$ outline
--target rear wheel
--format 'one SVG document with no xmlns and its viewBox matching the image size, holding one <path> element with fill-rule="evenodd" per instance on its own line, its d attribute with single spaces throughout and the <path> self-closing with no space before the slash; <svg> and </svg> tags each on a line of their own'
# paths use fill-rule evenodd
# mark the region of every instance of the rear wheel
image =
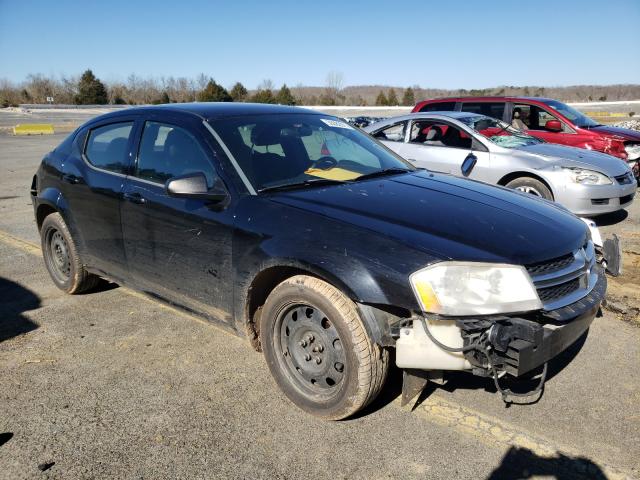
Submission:
<svg viewBox="0 0 640 480">
<path fill-rule="evenodd" d="M 96 276 L 87 272 L 84 268 L 78 255 L 77 250 L 67 226 L 59 213 L 52 213 L 44 219 L 41 229 L 41 245 L 46 268 L 57 287 L 69 294 L 79 293 L 96 286 L 100 279 Z"/>
<path fill-rule="evenodd" d="M 271 372 L 280 388 L 290 400 L 300 408 L 318 417 L 335 420 L 347 417 L 363 408 L 377 396 L 385 381 L 388 369 L 388 352 L 372 342 L 365 329 L 355 304 L 341 292 L 329 284 L 317 278 L 299 275 L 286 280 L 277 286 L 268 297 L 261 315 L 260 338 L 265 357 Z"/>
<path fill-rule="evenodd" d="M 553 201 L 553 195 L 549 188 L 542 182 L 536 179 L 529 177 L 519 177 L 506 184 L 506 187 L 510 188 L 549 200 Z"/>
</svg>

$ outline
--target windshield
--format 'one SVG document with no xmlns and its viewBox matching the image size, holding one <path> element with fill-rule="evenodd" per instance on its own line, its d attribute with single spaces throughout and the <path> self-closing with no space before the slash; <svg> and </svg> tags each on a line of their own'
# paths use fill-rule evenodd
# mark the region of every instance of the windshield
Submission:
<svg viewBox="0 0 640 480">
<path fill-rule="evenodd" d="M 472 116 L 459 118 L 459 120 L 495 144 L 507 148 L 515 148 L 544 143 L 542 140 L 526 134 L 519 130 L 502 121 L 481 115 Z"/>
<path fill-rule="evenodd" d="M 561 102 L 553 100 L 545 101 L 545 104 L 557 111 L 571 121 L 576 127 L 585 128 L 598 126 L 601 125 L 577 110 Z"/>
<path fill-rule="evenodd" d="M 303 188 L 316 184 L 337 183 L 356 180 L 360 178 L 415 170 L 415 168 L 364 133 L 341 120 L 312 114 L 266 114 L 222 119 L 209 122 L 213 129 L 218 134 L 253 187 L 257 191 L 292 186 Z"/>
</svg>

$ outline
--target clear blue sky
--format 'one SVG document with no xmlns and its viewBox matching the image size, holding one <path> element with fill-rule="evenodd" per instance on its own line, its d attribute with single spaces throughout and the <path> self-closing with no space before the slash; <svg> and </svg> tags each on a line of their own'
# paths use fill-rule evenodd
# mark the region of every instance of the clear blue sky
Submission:
<svg viewBox="0 0 640 480">
<path fill-rule="evenodd" d="M 195 76 L 202 71 L 227 87 L 239 80 L 252 89 L 267 77 L 277 84 L 324 85 L 328 71 L 342 72 L 345 85 L 372 84 L 450 88 L 487 87 L 501 85 L 546 85 L 640 83 L 640 0 L 570 0 L 392 1 L 277 0 L 177 1 L 136 1 L 0 0 L 0 77 L 20 82 L 28 73 L 77 74 L 90 67 L 103 80 L 124 80 L 131 72 L 141 76 Z"/>
</svg>

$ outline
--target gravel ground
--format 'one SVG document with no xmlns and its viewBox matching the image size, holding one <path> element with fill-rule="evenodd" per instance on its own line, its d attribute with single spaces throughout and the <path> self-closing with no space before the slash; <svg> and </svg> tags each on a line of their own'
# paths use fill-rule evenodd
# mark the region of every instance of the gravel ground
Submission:
<svg viewBox="0 0 640 480">
<path fill-rule="evenodd" d="M 0 203 L 0 478 L 297 478 L 301 477 L 330 478 L 640 478 L 640 419 L 637 408 L 640 397 L 640 329 L 609 311 L 595 321 L 588 337 L 553 363 L 545 394 L 536 405 L 504 407 L 490 382 L 464 375 L 456 375 L 445 387 L 436 389 L 412 412 L 399 406 L 400 377 L 395 370 L 382 398 L 358 418 L 342 422 L 321 422 L 295 409 L 277 389 L 260 354 L 254 352 L 243 339 L 121 287 L 107 285 L 86 295 L 66 296 L 54 287 L 43 267 L 28 192 L 30 180 L 42 155 L 62 140 L 62 136 L 18 138 L 0 135 L 0 168 L 2 172 Z M 626 251 L 639 251 L 638 202 L 627 214 L 598 219 L 604 232 L 621 235 Z M 631 295 L 640 285 L 631 269 L 620 280 Z"/>
</svg>

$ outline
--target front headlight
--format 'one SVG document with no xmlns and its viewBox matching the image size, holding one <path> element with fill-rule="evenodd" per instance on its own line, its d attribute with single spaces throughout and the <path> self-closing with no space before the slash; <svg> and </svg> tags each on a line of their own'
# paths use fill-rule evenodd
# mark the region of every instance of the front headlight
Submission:
<svg viewBox="0 0 640 480">
<path fill-rule="evenodd" d="M 577 168 L 563 168 L 568 175 L 571 181 L 575 183 L 589 185 L 608 185 L 613 183 L 609 177 L 596 171 Z"/>
<path fill-rule="evenodd" d="M 516 265 L 451 261 L 438 263 L 415 272 L 410 277 L 412 288 L 423 311 L 437 314 L 454 316 L 481 315 L 520 312 L 542 309 L 542 305 L 535 288 L 524 267 Z"/>
</svg>

